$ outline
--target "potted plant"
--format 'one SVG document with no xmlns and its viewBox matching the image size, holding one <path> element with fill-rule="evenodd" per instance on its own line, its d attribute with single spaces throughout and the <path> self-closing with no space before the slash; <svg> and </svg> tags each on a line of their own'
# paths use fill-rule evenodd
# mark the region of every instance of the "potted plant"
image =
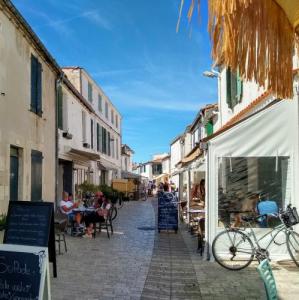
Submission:
<svg viewBox="0 0 299 300">
<path fill-rule="evenodd" d="M 6 214 L 1 214 L 0 217 L 0 231 L 4 230 L 5 229 L 6 221 L 7 217 Z"/>
</svg>

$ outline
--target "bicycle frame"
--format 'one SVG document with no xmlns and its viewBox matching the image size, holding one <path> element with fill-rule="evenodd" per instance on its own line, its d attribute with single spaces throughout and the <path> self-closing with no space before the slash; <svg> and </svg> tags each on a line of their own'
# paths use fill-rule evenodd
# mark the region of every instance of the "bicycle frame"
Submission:
<svg viewBox="0 0 299 300">
<path fill-rule="evenodd" d="M 287 233 L 290 229 L 285 226 L 286 225 L 282 223 L 282 224 L 276 226 L 268 232 L 263 235 L 259 238 L 257 238 L 257 237 L 250 222 L 246 222 L 247 228 L 241 229 L 238 230 L 244 231 L 246 235 L 250 237 L 253 236 L 253 239 L 257 249 L 263 249 L 268 250 L 268 249 L 273 242 L 276 244 L 275 242 L 275 239 L 281 231 Z M 271 235 L 271 239 L 266 247 L 262 247 L 260 246 L 260 242 L 270 235 Z M 250 231 L 249 233 L 245 230 L 249 227 Z M 281 244 L 277 244 L 278 245 L 282 245 L 283 243 Z M 273 235 L 274 231 L 275 233 L 273 237 Z"/>
</svg>

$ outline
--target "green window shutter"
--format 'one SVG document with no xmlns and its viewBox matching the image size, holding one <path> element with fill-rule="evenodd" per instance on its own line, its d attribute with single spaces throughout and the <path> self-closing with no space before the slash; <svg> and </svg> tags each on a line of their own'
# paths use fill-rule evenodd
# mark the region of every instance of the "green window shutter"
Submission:
<svg viewBox="0 0 299 300">
<path fill-rule="evenodd" d="M 88 98 L 89 102 L 92 102 L 92 87 L 91 83 L 88 82 Z"/>
<path fill-rule="evenodd" d="M 31 154 L 31 201 L 42 201 L 42 165 L 43 157 L 41 152 L 32 149 Z"/>
<path fill-rule="evenodd" d="M 238 104 L 237 93 L 237 77 L 235 73 L 231 72 L 231 100 L 232 108 L 233 108 Z"/>
<path fill-rule="evenodd" d="M 111 147 L 110 136 L 110 132 L 108 132 L 107 137 L 108 152 L 108 155 L 111 156 Z"/>
<path fill-rule="evenodd" d="M 99 151 L 102 152 L 103 152 L 103 142 L 102 138 L 103 140 L 102 136 L 103 136 L 102 128 L 99 124 Z"/>
<path fill-rule="evenodd" d="M 106 140 L 107 139 L 106 136 L 106 129 L 102 127 L 102 147 L 103 147 L 102 151 L 105 155 L 107 153 Z"/>
<path fill-rule="evenodd" d="M 238 103 L 240 103 L 242 99 L 243 93 L 243 82 L 240 76 L 239 75 L 239 70 L 237 73 L 237 99 Z"/>
<path fill-rule="evenodd" d="M 33 112 L 37 113 L 37 86 L 38 62 L 37 58 L 33 55 L 31 55 L 31 99 L 30 108 Z"/>
<path fill-rule="evenodd" d="M 62 130 L 63 128 L 63 95 L 62 88 L 60 85 L 58 88 L 57 102 L 57 106 L 58 112 L 57 111 L 58 117 L 58 128 Z"/>
<path fill-rule="evenodd" d="M 230 68 L 227 68 L 226 71 L 226 101 L 228 105 L 229 108 L 232 108 L 232 102 L 231 97 L 232 99 L 231 90 L 231 72 Z"/>
<path fill-rule="evenodd" d="M 37 114 L 42 114 L 42 64 L 38 62 L 37 69 L 37 106 L 36 111 L 37 109 Z"/>
<path fill-rule="evenodd" d="M 94 139 L 93 135 L 94 137 L 94 127 L 93 123 L 94 125 L 92 118 L 91 120 L 91 149 L 93 149 L 94 143 L 93 144 L 94 140 L 93 142 Z"/>
<path fill-rule="evenodd" d="M 97 123 L 96 129 L 97 127 L 96 136 L 96 140 L 97 150 L 99 153 L 99 134 L 100 136 L 99 132 L 100 128 L 99 129 L 99 124 Z"/>
<path fill-rule="evenodd" d="M 209 121 L 205 126 L 207 136 L 209 136 L 213 134 L 213 122 L 211 121 Z"/>
<path fill-rule="evenodd" d="M 102 111 L 102 97 L 99 93 L 98 98 L 98 108 L 101 113 Z"/>
</svg>

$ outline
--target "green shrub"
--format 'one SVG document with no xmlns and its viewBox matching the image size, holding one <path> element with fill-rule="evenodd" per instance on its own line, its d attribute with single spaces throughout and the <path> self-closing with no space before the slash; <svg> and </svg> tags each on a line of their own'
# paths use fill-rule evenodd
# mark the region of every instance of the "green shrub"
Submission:
<svg viewBox="0 0 299 300">
<path fill-rule="evenodd" d="M 84 193 L 90 192 L 91 193 L 96 193 L 99 189 L 99 187 L 97 185 L 91 184 L 85 181 L 85 182 L 79 185 L 78 184 L 78 189 Z"/>
<path fill-rule="evenodd" d="M 6 224 L 7 217 L 6 214 L 1 214 L 0 217 L 0 228 L 4 228 L 4 227 Z"/>
</svg>

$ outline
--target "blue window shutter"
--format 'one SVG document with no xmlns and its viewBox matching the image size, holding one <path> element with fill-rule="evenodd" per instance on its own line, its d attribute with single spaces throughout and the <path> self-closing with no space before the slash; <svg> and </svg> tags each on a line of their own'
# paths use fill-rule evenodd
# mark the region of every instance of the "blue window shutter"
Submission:
<svg viewBox="0 0 299 300">
<path fill-rule="evenodd" d="M 30 107 L 31 111 L 35 112 L 36 114 L 37 110 L 37 81 L 38 65 L 38 61 L 36 57 L 32 55 L 31 56 L 31 100 Z"/>
<path fill-rule="evenodd" d="M 42 67 L 41 63 L 37 62 L 37 96 L 37 103 L 36 110 L 37 114 L 41 114 L 42 112 Z"/>
<path fill-rule="evenodd" d="M 94 133 L 93 135 L 94 129 L 93 121 L 91 118 L 91 149 L 93 149 L 93 139 L 94 139 L 93 137 Z"/>
</svg>

